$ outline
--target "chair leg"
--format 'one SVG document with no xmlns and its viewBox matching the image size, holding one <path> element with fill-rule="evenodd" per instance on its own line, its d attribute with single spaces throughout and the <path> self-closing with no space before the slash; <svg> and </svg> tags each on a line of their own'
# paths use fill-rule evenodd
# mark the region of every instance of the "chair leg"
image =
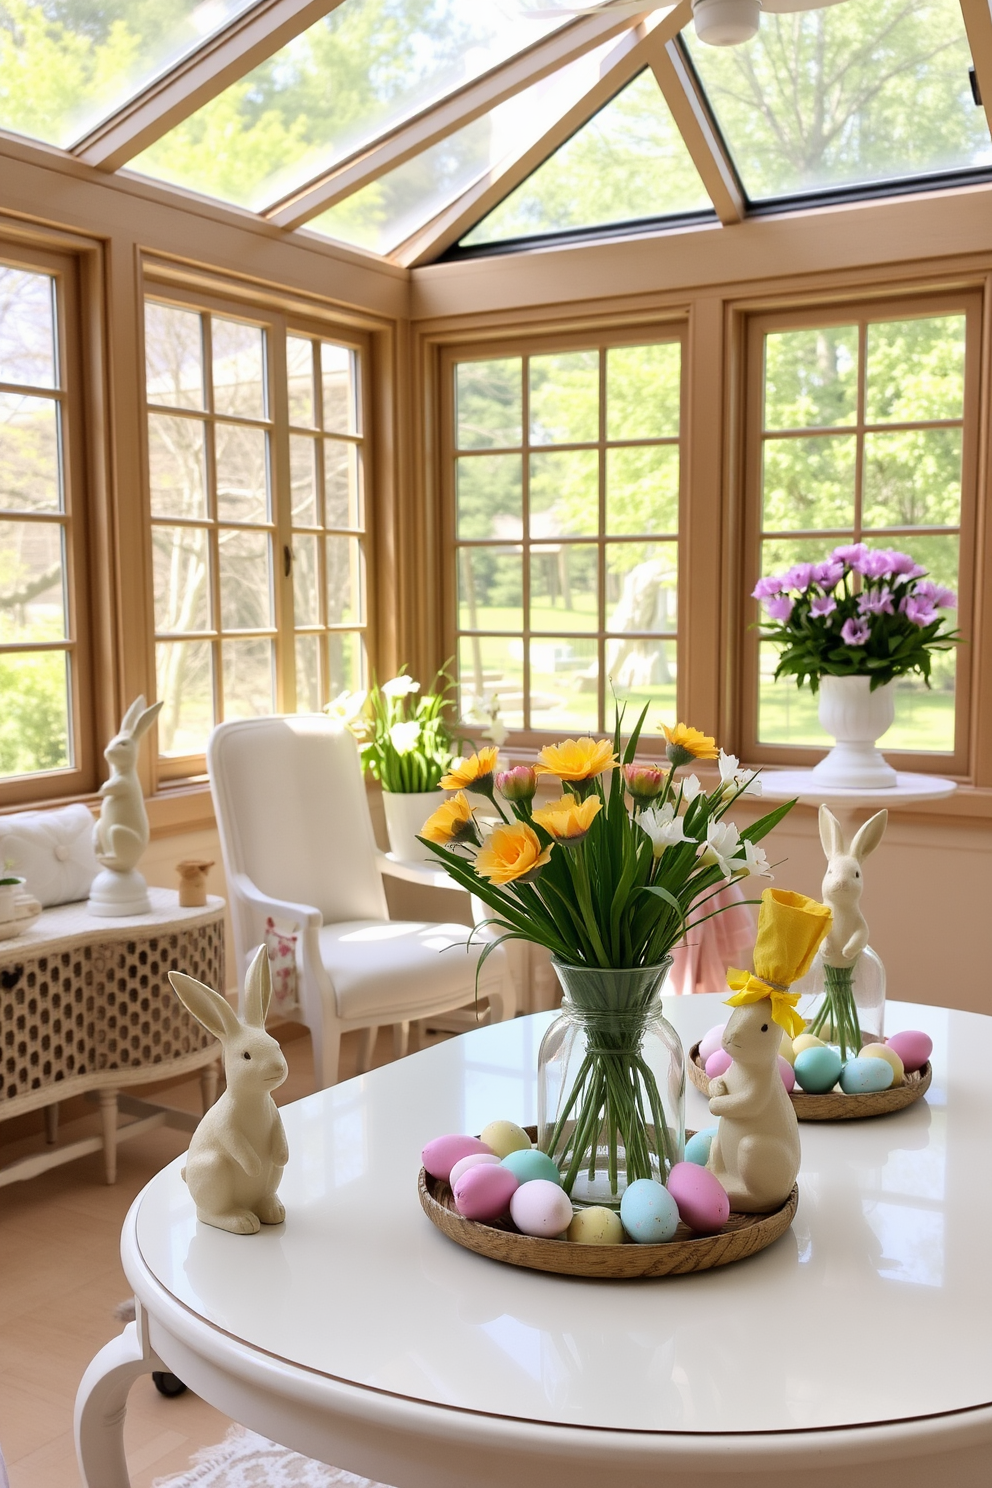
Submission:
<svg viewBox="0 0 992 1488">
<path fill-rule="evenodd" d="M 116 1182 L 117 1162 L 117 1127 L 118 1119 L 117 1090 L 105 1090 L 99 1091 L 99 1101 L 102 1129 L 105 1176 L 106 1183 L 111 1186 Z"/>
<path fill-rule="evenodd" d="M 378 1031 L 377 1025 L 362 1029 L 357 1064 L 358 1073 L 363 1074 L 371 1071 Z"/>
<path fill-rule="evenodd" d="M 45 1108 L 44 1114 L 45 1118 L 46 1140 L 47 1145 L 55 1145 L 57 1141 L 59 1118 L 59 1103 L 55 1102 Z"/>
<path fill-rule="evenodd" d="M 409 1049 L 410 1021 L 405 1021 L 393 1024 L 393 1054 L 395 1060 L 405 1057 Z"/>
<path fill-rule="evenodd" d="M 327 1088 L 337 1083 L 339 1072 L 340 1034 L 338 1026 L 330 1033 L 323 1027 L 310 1027 L 314 1067 L 315 1089 L 319 1090 Z"/>
</svg>

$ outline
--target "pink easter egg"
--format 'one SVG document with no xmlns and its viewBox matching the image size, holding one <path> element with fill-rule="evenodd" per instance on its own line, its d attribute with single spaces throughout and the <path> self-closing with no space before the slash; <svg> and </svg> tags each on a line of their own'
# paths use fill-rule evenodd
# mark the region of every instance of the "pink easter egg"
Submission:
<svg viewBox="0 0 992 1488">
<path fill-rule="evenodd" d="M 573 1217 L 572 1205 L 568 1196 L 558 1184 L 546 1179 L 534 1179 L 519 1186 L 510 1201 L 510 1212 L 514 1223 L 522 1233 L 536 1237 L 553 1238 L 567 1229 Z"/>
<path fill-rule="evenodd" d="M 914 1072 L 920 1070 L 930 1058 L 933 1047 L 931 1038 L 922 1031 L 904 1031 L 893 1035 L 886 1040 L 887 1044 L 901 1059 L 906 1072 Z"/>
<path fill-rule="evenodd" d="M 450 1134 L 435 1138 L 426 1145 L 422 1152 L 422 1162 L 425 1169 L 432 1177 L 448 1181 L 451 1170 L 455 1163 L 465 1156 L 476 1153 L 492 1153 L 492 1149 L 475 1137 L 455 1134 Z"/>
<path fill-rule="evenodd" d="M 778 1060 L 779 1071 L 784 1085 L 787 1092 L 792 1092 L 795 1086 L 796 1081 L 794 1068 L 783 1056 L 779 1055 Z"/>
<path fill-rule="evenodd" d="M 722 1047 L 722 1039 L 727 1023 L 722 1023 L 710 1029 L 699 1042 L 699 1057 L 704 1066 L 711 1055 Z"/>
<path fill-rule="evenodd" d="M 667 1187 L 678 1208 L 680 1217 L 690 1229 L 699 1234 L 713 1234 L 720 1230 L 727 1221 L 730 1211 L 730 1201 L 721 1184 L 707 1169 L 689 1161 L 674 1165 L 669 1174 Z"/>
<path fill-rule="evenodd" d="M 733 1062 L 731 1056 L 721 1048 L 713 1052 L 705 1062 L 705 1072 L 710 1079 L 714 1079 L 723 1075 Z"/>
<path fill-rule="evenodd" d="M 469 1154 L 465 1157 L 458 1160 L 451 1168 L 448 1181 L 453 1190 L 461 1174 L 473 1166 L 483 1165 L 494 1165 L 499 1163 L 500 1159 L 496 1154 L 489 1152 L 482 1153 L 476 1152 Z"/>
<path fill-rule="evenodd" d="M 478 1165 L 463 1173 L 457 1181 L 453 1190 L 456 1209 L 463 1217 L 483 1222 L 495 1220 L 505 1213 L 518 1186 L 518 1180 L 511 1170 L 498 1165 Z"/>
</svg>

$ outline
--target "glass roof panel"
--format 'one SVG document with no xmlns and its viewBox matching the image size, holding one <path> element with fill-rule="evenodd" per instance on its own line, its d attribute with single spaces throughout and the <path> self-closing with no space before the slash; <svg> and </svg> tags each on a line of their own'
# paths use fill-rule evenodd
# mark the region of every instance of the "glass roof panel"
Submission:
<svg viewBox="0 0 992 1488">
<path fill-rule="evenodd" d="M 711 202 L 651 72 L 646 70 L 630 83 L 539 168 L 460 241 L 466 246 L 547 233 L 710 209 Z"/>
<path fill-rule="evenodd" d="M 969 82 L 970 55 L 958 0 L 850 0 L 827 8 L 798 14 L 762 15 L 759 35 L 750 43 L 722 49 L 700 44 L 689 26 L 682 34 L 749 197 L 755 200 L 992 164 L 992 144 L 984 111 L 974 103 Z"/>
<path fill-rule="evenodd" d="M 409 116 L 531 45 L 570 19 L 566 13 L 556 20 L 527 20 L 523 0 L 350 0 L 343 4 L 130 162 L 133 170 L 256 210 L 270 205 Z"/>
<path fill-rule="evenodd" d="M 155 78 L 253 4 L 253 0 L 103 0 L 2 0 L 0 7 L 0 127 L 65 147 L 75 142 Z"/>
</svg>

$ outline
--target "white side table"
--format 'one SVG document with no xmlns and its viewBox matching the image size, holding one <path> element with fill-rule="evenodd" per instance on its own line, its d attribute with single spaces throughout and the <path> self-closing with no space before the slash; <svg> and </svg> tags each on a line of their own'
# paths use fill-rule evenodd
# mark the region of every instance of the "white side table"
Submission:
<svg viewBox="0 0 992 1488">
<path fill-rule="evenodd" d="M 110 919 L 90 916 L 85 901 L 50 908 L 21 936 L 0 942 L 0 1120 L 45 1107 L 48 1150 L 0 1168 L 0 1187 L 103 1148 L 107 1183 L 116 1181 L 116 1144 L 163 1123 L 192 1131 L 197 1123 L 192 1115 L 118 1094 L 121 1090 L 167 1076 L 200 1070 L 205 1110 L 216 1096 L 218 1044 L 178 1001 L 167 978 L 168 970 L 179 969 L 223 991 L 225 984 L 223 899 L 211 895 L 205 908 L 180 908 L 176 891 L 150 887 L 151 913 Z M 80 1093 L 93 1094 L 101 1107 L 102 1135 L 56 1146 L 59 1102 Z M 118 1128 L 118 1111 L 140 1118 Z"/>
<path fill-rule="evenodd" d="M 814 805 L 827 804 L 838 815 L 849 841 L 860 821 L 862 810 L 895 809 L 945 798 L 957 791 L 957 783 L 950 779 L 917 773 L 897 772 L 897 784 L 890 788 L 860 790 L 824 787 L 814 782 L 812 769 L 763 770 L 761 777 L 763 797 L 773 801 L 786 800 L 796 797 L 803 804 Z"/>
</svg>

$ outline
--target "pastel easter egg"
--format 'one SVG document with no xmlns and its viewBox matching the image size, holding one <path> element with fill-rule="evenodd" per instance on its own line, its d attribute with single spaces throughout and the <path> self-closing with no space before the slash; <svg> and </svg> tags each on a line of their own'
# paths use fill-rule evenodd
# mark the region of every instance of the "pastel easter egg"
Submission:
<svg viewBox="0 0 992 1488">
<path fill-rule="evenodd" d="M 717 1049 L 705 1062 L 705 1072 L 710 1079 L 714 1079 L 723 1075 L 733 1062 L 731 1056 L 722 1049 Z"/>
<path fill-rule="evenodd" d="M 891 1036 L 887 1041 L 886 1047 L 899 1055 L 906 1072 L 915 1072 L 922 1068 L 930 1058 L 933 1046 L 930 1037 L 921 1031 L 904 1031 Z"/>
<path fill-rule="evenodd" d="M 884 1060 L 891 1065 L 893 1072 L 893 1086 L 898 1086 L 904 1083 L 904 1067 L 903 1062 L 898 1053 L 887 1044 L 875 1043 L 861 1047 L 860 1058 L 876 1058 Z"/>
<path fill-rule="evenodd" d="M 722 1040 L 726 1027 L 726 1023 L 722 1023 L 710 1029 L 699 1042 L 699 1057 L 704 1066 L 707 1059 L 722 1046 Z"/>
<path fill-rule="evenodd" d="M 711 1234 L 720 1230 L 727 1221 L 730 1211 L 729 1197 L 719 1181 L 706 1169 L 690 1162 L 682 1162 L 673 1166 L 669 1174 L 667 1188 L 678 1207 L 681 1218 L 694 1233 Z"/>
<path fill-rule="evenodd" d="M 486 1223 L 496 1219 L 505 1213 L 519 1187 L 516 1176 L 500 1164 L 474 1166 L 461 1175 L 453 1190 L 456 1210 L 464 1217 Z"/>
<path fill-rule="evenodd" d="M 685 1142 L 685 1160 L 696 1164 L 705 1167 L 708 1161 L 711 1145 L 717 1129 L 715 1125 L 708 1128 L 698 1131 Z M 654 1180 L 644 1179 L 636 1182 L 651 1182 Z"/>
<path fill-rule="evenodd" d="M 792 1040 L 787 1033 L 783 1033 L 779 1050 L 780 1057 L 788 1061 L 790 1065 L 794 1063 L 795 1053 Z"/>
<path fill-rule="evenodd" d="M 809 1047 L 797 1054 L 794 1067 L 795 1080 L 802 1090 L 810 1094 L 826 1093 L 834 1087 L 840 1077 L 843 1062 L 838 1049 L 825 1045 Z"/>
<path fill-rule="evenodd" d="M 425 1146 L 421 1155 L 424 1168 L 432 1177 L 448 1181 L 452 1167 L 459 1160 L 472 1154 L 493 1154 L 493 1149 L 483 1141 L 471 1136 L 449 1134 L 434 1139 Z"/>
<path fill-rule="evenodd" d="M 824 1047 L 824 1041 L 812 1034 L 806 1033 L 798 1036 L 793 1042 L 793 1049 L 795 1056 L 812 1047 Z"/>
<path fill-rule="evenodd" d="M 633 1241 L 644 1244 L 665 1244 L 674 1237 L 679 1221 L 679 1211 L 675 1199 L 665 1186 L 651 1179 L 637 1179 L 629 1185 L 621 1198 L 620 1219 L 624 1230 Z M 696 1138 L 708 1133 L 697 1133 Z"/>
<path fill-rule="evenodd" d="M 501 1160 L 492 1152 L 476 1152 L 469 1154 L 454 1164 L 451 1169 L 448 1180 L 452 1190 L 461 1174 L 472 1167 L 480 1165 L 497 1165 Z"/>
<path fill-rule="evenodd" d="M 519 1125 L 506 1120 L 497 1120 L 488 1124 L 481 1134 L 481 1139 L 501 1160 L 516 1150 L 529 1150 L 532 1146 L 531 1140 Z"/>
<path fill-rule="evenodd" d="M 886 1060 L 857 1057 L 846 1061 L 840 1075 L 841 1089 L 847 1094 L 875 1093 L 889 1088 L 893 1082 L 893 1070 Z"/>
<path fill-rule="evenodd" d="M 796 1078 L 792 1064 L 779 1054 L 778 1059 L 778 1064 L 779 1072 L 786 1090 L 791 1093 L 795 1086 Z"/>
<path fill-rule="evenodd" d="M 510 1201 L 510 1213 L 516 1227 L 524 1234 L 536 1237 L 553 1238 L 567 1230 L 573 1217 L 572 1205 L 568 1196 L 559 1185 L 544 1179 L 538 1179 L 518 1186 Z"/>
<path fill-rule="evenodd" d="M 567 1238 L 570 1242 L 584 1244 L 614 1245 L 624 1243 L 624 1229 L 619 1215 L 611 1210 L 601 1206 L 592 1206 L 575 1213 L 568 1227 Z"/>
<path fill-rule="evenodd" d="M 517 1150 L 508 1154 L 502 1161 L 502 1165 L 511 1170 L 522 1184 L 538 1179 L 543 1179 L 561 1185 L 561 1175 L 553 1160 L 542 1151 L 533 1148 L 528 1150 Z"/>
</svg>

